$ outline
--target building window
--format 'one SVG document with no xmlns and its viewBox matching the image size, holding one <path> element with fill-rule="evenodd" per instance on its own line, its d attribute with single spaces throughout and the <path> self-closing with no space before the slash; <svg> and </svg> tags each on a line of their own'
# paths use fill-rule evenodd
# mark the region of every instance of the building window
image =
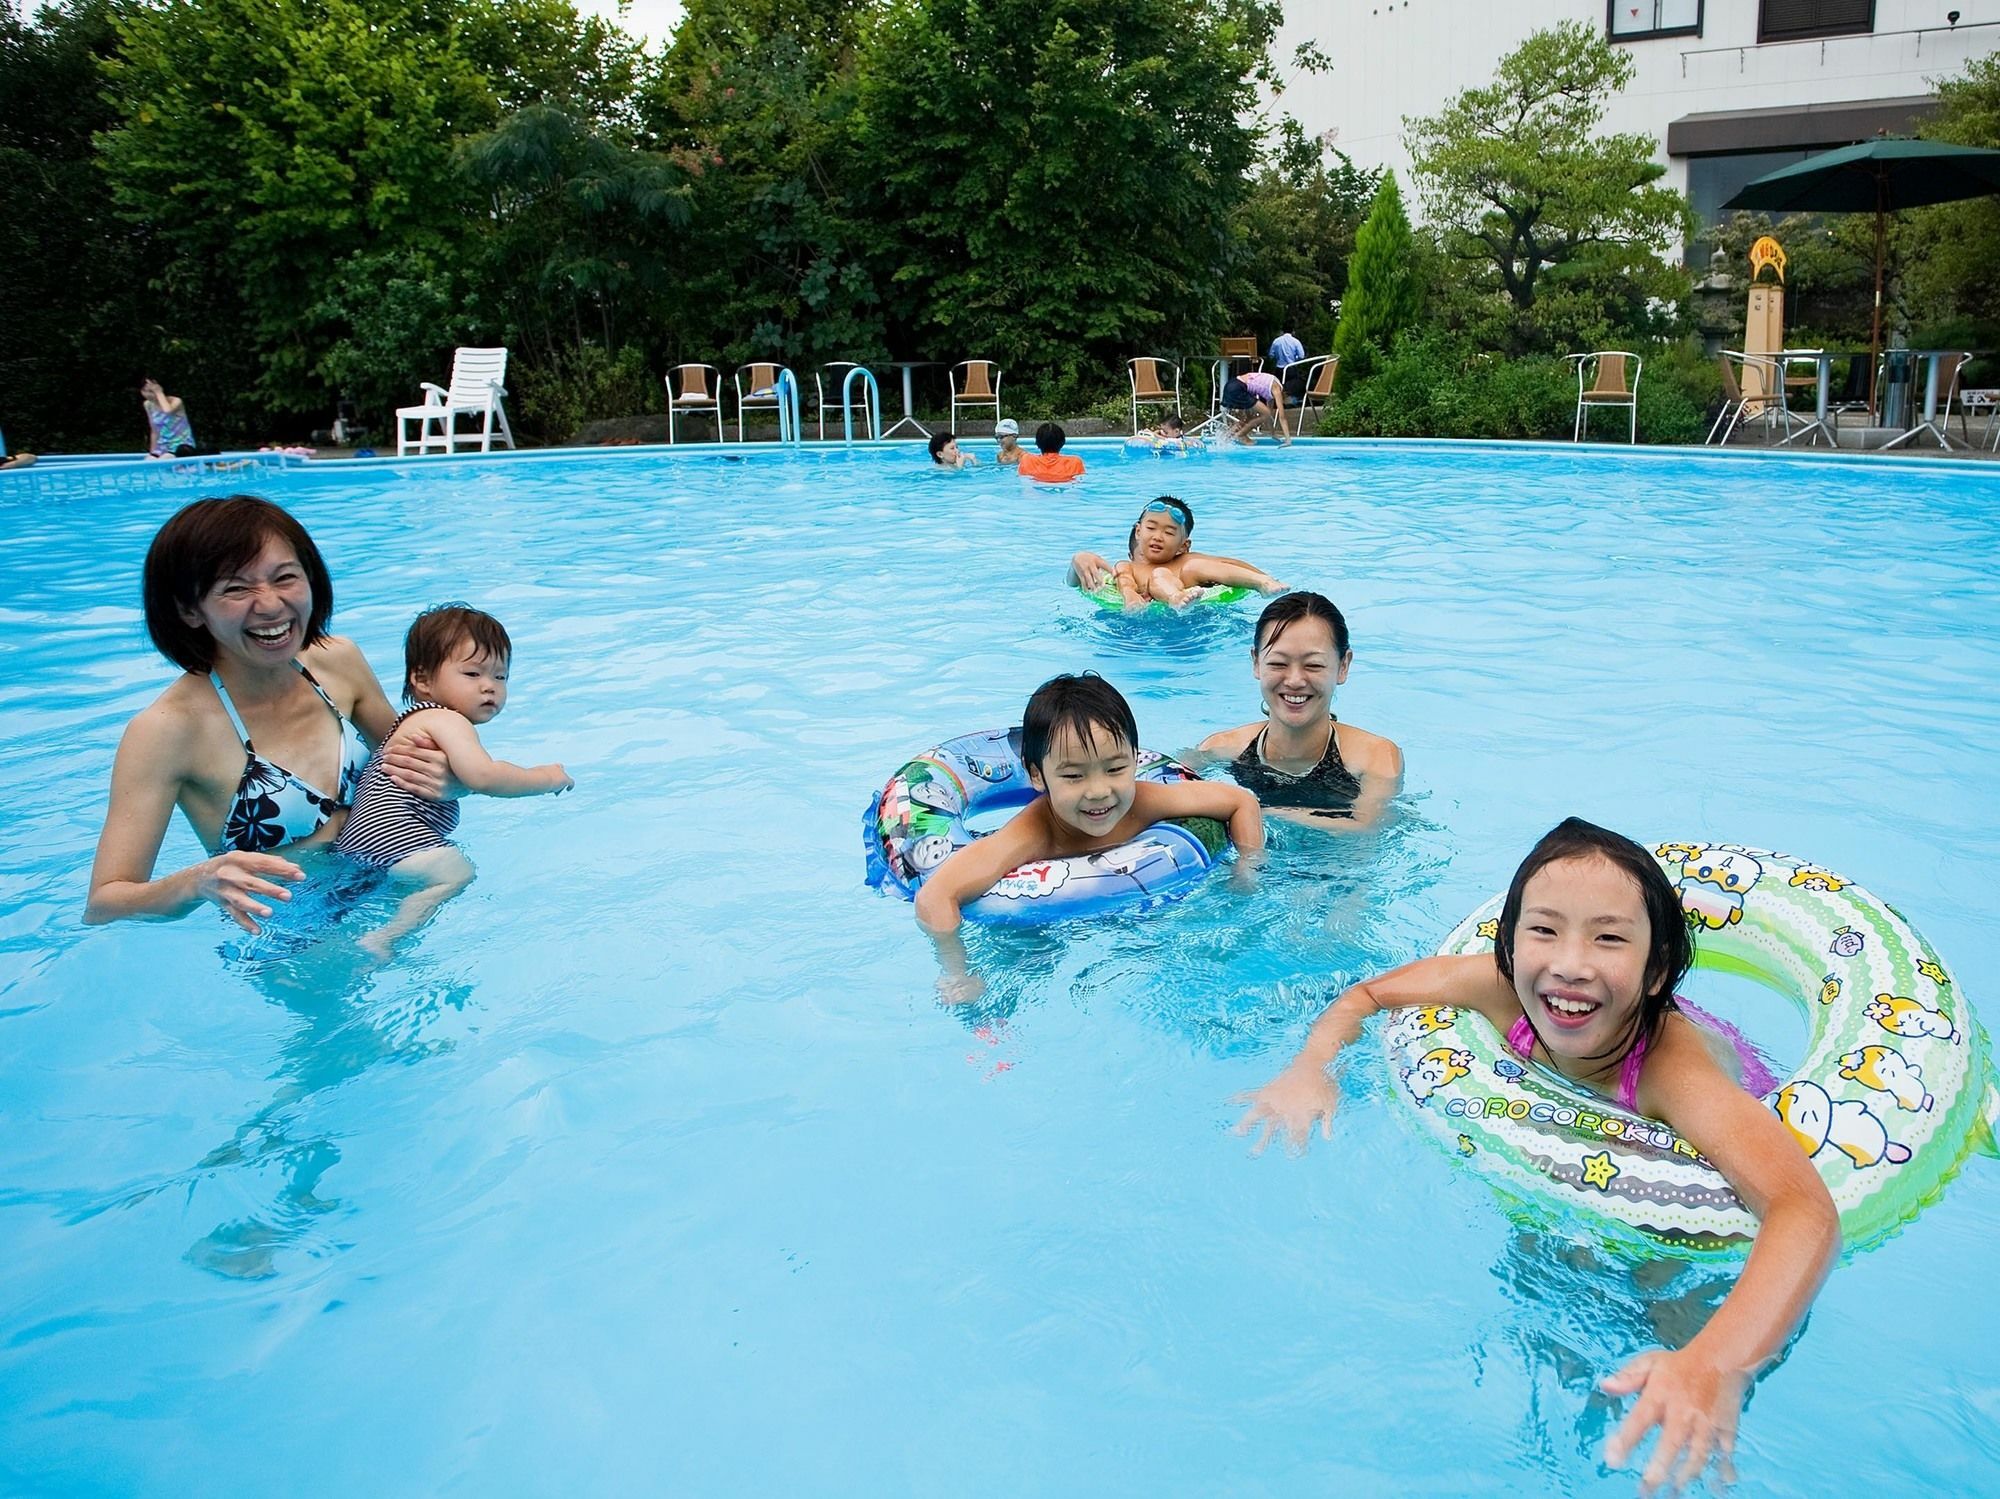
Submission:
<svg viewBox="0 0 2000 1499">
<path fill-rule="evenodd" d="M 1612 42 L 1627 42 L 1667 36 L 1701 35 L 1703 0 L 1607 0 L 1607 35 Z"/>
<path fill-rule="evenodd" d="M 1762 43 L 1800 40 L 1854 34 L 1870 34 L 1873 30 L 1874 0 L 1760 0 L 1758 41 Z"/>
<path fill-rule="evenodd" d="M 1706 269 L 1715 246 L 1713 231 L 1716 225 L 1730 215 L 1721 205 L 1756 178 L 1806 159 L 1820 148 L 1752 151 L 1689 157 L 1687 194 L 1697 219 L 1697 231 L 1685 247 L 1686 264 L 1698 274 Z"/>
</svg>

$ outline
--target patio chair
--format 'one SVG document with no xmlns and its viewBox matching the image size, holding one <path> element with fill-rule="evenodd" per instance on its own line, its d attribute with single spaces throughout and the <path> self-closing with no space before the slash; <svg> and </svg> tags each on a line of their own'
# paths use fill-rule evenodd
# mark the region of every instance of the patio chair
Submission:
<svg viewBox="0 0 2000 1499">
<path fill-rule="evenodd" d="M 1246 361 L 1251 369 L 1262 369 L 1263 360 L 1258 352 L 1256 338 L 1247 335 L 1225 337 L 1220 340 L 1219 357 L 1228 364 L 1231 373 L 1235 372 L 1237 361 Z"/>
<path fill-rule="evenodd" d="M 737 368 L 732 377 L 737 403 L 740 442 L 746 441 L 746 416 L 749 409 L 769 409 L 775 412 L 784 404 L 779 387 L 780 376 L 786 376 L 796 380 L 787 367 L 769 361 L 753 363 Z"/>
<path fill-rule="evenodd" d="M 1304 383 L 1298 402 L 1299 431 L 1303 435 L 1306 416 L 1316 401 L 1323 412 L 1334 392 L 1339 360 L 1337 355 L 1308 357 L 1304 362 Z"/>
<path fill-rule="evenodd" d="M 1128 376 L 1131 385 L 1133 433 L 1140 431 L 1138 412 L 1141 404 L 1170 407 L 1177 416 L 1182 415 L 1179 367 L 1173 361 L 1159 357 L 1141 356 L 1128 360 Z"/>
<path fill-rule="evenodd" d="M 1000 419 L 999 389 L 1003 372 L 990 361 L 974 359 L 960 362 L 949 370 L 951 394 L 951 431 L 955 433 L 957 412 L 961 407 L 992 405 L 996 425 Z"/>
<path fill-rule="evenodd" d="M 1794 426 L 1806 426 L 1806 419 L 1789 410 L 1783 367 L 1777 359 L 1765 355 L 1724 350 L 1719 357 L 1723 368 L 1725 393 L 1733 397 L 1734 412 L 1724 405 L 1729 418 L 1720 440 L 1726 446 L 1737 426 L 1762 421 L 1769 429 L 1782 425 L 1788 437 Z"/>
<path fill-rule="evenodd" d="M 1636 444 L 1636 402 L 1642 359 L 1628 351 L 1608 350 L 1565 356 L 1577 365 L 1578 395 L 1572 441 L 1580 441 L 1586 429 L 1590 410 L 1600 407 L 1626 407 L 1630 413 L 1629 442 Z M 1586 367 L 1594 371 L 1594 380 L 1586 387 Z M 1627 382 L 1626 369 L 1628 360 L 1632 368 L 1631 380 Z"/>
<path fill-rule="evenodd" d="M 420 455 L 429 451 L 434 440 L 445 454 L 454 453 L 460 444 L 476 444 L 481 452 L 491 452 L 496 418 L 499 438 L 511 449 L 515 447 L 504 407 L 507 348 L 456 348 L 448 388 L 422 381 L 425 400 L 422 405 L 398 408 L 398 456 L 407 456 L 413 445 Z M 481 420 L 477 430 L 459 431 L 458 420 L 461 416 L 476 416 Z M 414 422 L 418 435 L 413 443 L 409 432 Z"/>
<path fill-rule="evenodd" d="M 664 377 L 666 385 L 670 443 L 676 441 L 675 414 L 713 413 L 717 442 L 723 441 L 725 431 L 720 394 L 719 371 L 715 366 L 703 363 L 686 363 L 676 366 Z"/>
</svg>

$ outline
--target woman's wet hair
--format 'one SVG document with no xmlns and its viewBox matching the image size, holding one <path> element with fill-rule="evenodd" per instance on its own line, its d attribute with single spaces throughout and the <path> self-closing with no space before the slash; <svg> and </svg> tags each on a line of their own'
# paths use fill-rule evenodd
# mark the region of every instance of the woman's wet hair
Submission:
<svg viewBox="0 0 2000 1499">
<path fill-rule="evenodd" d="M 405 677 L 401 696 L 406 703 L 416 700 L 415 678 L 420 675 L 433 679 L 469 644 L 475 647 L 475 655 L 500 662 L 511 661 L 512 646 L 506 630 L 497 619 L 464 603 L 454 602 L 433 606 L 420 613 L 409 628 L 405 642 Z"/>
<path fill-rule="evenodd" d="M 933 463 L 942 463 L 941 454 L 945 446 L 955 441 L 955 435 L 944 432 L 931 434 L 928 441 L 928 451 Z"/>
<path fill-rule="evenodd" d="M 333 588 L 324 560 L 302 525 L 287 510 L 259 497 L 243 494 L 198 500 L 182 508 L 163 525 L 149 547 L 142 573 L 143 610 L 148 634 L 159 652 L 187 672 L 206 673 L 214 667 L 215 643 L 205 626 L 185 622 L 183 611 L 196 611 L 216 583 L 246 568 L 273 539 L 291 547 L 310 586 L 312 602 L 300 648 L 310 647 L 325 636 L 333 607 Z"/>
<path fill-rule="evenodd" d="M 1095 747 L 1100 730 L 1134 751 L 1139 743 L 1135 717 L 1127 701 L 1117 689 L 1094 672 L 1059 675 L 1043 683 L 1030 698 L 1023 714 L 1021 753 L 1023 764 L 1029 770 L 1039 771 L 1059 730 L 1066 729 L 1086 746 Z"/>
<path fill-rule="evenodd" d="M 1313 592 L 1299 591 L 1281 595 L 1265 607 L 1258 620 L 1253 639 L 1253 660 L 1259 658 L 1277 639 L 1288 626 L 1302 619 L 1324 620 L 1331 632 L 1337 658 L 1344 659 L 1350 654 L 1350 639 L 1347 624 L 1338 608 L 1327 597 Z"/>
<path fill-rule="evenodd" d="M 1640 894 L 1650 928 L 1643 994 L 1627 1033 L 1591 1060 L 1610 1060 L 1628 1055 L 1642 1040 L 1648 1045 L 1655 1041 L 1668 1013 L 1678 1008 L 1674 994 L 1694 961 L 1694 942 L 1676 891 L 1647 849 L 1620 834 L 1572 816 L 1543 836 L 1514 874 L 1499 914 L 1494 956 L 1500 973 L 1510 986 L 1514 983 L 1514 948 L 1527 882 L 1544 868 L 1565 860 L 1595 858 L 1608 862 L 1632 880 Z M 1532 1028 L 1535 1016 L 1526 1014 Z"/>
</svg>

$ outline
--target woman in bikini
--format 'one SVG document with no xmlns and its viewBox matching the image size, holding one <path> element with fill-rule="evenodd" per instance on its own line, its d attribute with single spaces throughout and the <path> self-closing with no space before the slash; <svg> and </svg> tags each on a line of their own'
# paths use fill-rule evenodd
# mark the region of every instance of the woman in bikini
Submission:
<svg viewBox="0 0 2000 1499">
<path fill-rule="evenodd" d="M 1400 785 L 1403 755 L 1391 740 L 1337 720 L 1331 711 L 1335 689 L 1345 681 L 1353 659 L 1346 622 L 1336 607 L 1320 593 L 1294 592 L 1274 600 L 1260 615 L 1253 641 L 1253 667 L 1264 703 L 1267 720 L 1217 732 L 1200 743 L 1199 751 L 1214 761 L 1226 761 L 1232 777 L 1275 814 L 1327 829 L 1361 828 L 1377 821 Z"/>
<path fill-rule="evenodd" d="M 143 575 L 144 614 L 152 642 L 184 673 L 126 727 L 114 763 L 109 806 L 95 856 L 84 920 L 92 924 L 132 917 L 174 918 L 210 901 L 251 933 L 305 872 L 279 851 L 332 840 L 370 757 L 370 745 L 385 736 L 396 717 L 376 677 L 351 641 L 325 633 L 332 609 L 332 586 L 321 554 L 295 518 L 268 501 L 244 495 L 193 502 L 167 521 L 149 548 Z M 445 756 L 427 742 L 393 750 L 384 767 L 398 785 L 435 801 L 451 795 Z M 212 855 L 195 865 L 155 878 L 157 855 L 176 806 Z"/>
</svg>

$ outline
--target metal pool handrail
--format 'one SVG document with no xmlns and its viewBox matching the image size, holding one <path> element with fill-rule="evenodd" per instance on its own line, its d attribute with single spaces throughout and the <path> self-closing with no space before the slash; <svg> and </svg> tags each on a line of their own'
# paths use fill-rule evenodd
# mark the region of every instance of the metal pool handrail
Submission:
<svg viewBox="0 0 2000 1499">
<path fill-rule="evenodd" d="M 867 391 L 868 434 L 870 441 L 881 429 L 879 385 L 871 370 L 861 365 L 857 365 L 845 375 L 842 386 L 842 407 L 843 441 L 850 444 L 853 440 L 851 387 L 857 378 L 865 379 Z"/>
<path fill-rule="evenodd" d="M 788 367 L 780 370 L 774 389 L 777 399 L 777 411 L 779 427 L 779 440 L 781 444 L 798 444 L 802 442 L 802 429 L 799 394 L 796 380 Z"/>
</svg>

